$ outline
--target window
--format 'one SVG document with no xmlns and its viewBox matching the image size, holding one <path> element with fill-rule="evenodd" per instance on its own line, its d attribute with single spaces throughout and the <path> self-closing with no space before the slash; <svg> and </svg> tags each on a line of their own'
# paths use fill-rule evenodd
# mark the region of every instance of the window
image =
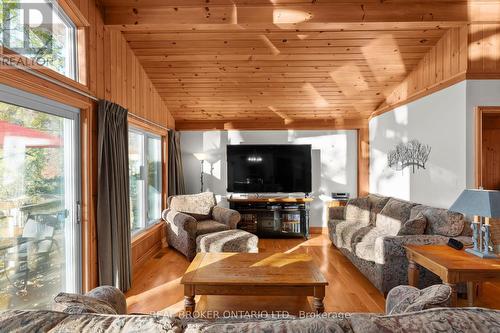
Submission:
<svg viewBox="0 0 500 333">
<path fill-rule="evenodd" d="M 129 167 L 131 230 L 133 234 L 157 221 L 161 217 L 162 179 L 162 166 L 161 137 L 134 128 L 129 130 Z"/>
<path fill-rule="evenodd" d="M 78 220 L 79 198 L 79 139 L 78 110 L 0 84 L 0 300 L 0 309 L 49 308 L 54 296 L 61 291 L 80 292 L 80 225 Z"/>
<path fill-rule="evenodd" d="M 44 66 L 75 80 L 77 79 L 77 72 L 76 27 L 60 7 L 56 1 L 44 0 L 7 0 L 2 2 L 0 10 L 1 25 L 0 34 L 0 43 L 8 49 L 29 59 L 30 63 L 20 63 L 25 66 Z"/>
</svg>

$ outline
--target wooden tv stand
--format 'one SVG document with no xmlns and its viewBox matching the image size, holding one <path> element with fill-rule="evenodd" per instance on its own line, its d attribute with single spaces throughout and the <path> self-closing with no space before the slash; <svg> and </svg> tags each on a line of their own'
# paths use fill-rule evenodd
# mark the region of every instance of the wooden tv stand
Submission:
<svg viewBox="0 0 500 333">
<path fill-rule="evenodd" d="M 262 237 L 300 237 L 309 238 L 309 217 L 310 203 L 314 200 L 310 198 L 267 197 L 252 197 L 250 198 L 229 198 L 230 208 L 238 211 L 241 215 L 241 220 L 237 228 L 239 228 L 258 235 Z"/>
</svg>

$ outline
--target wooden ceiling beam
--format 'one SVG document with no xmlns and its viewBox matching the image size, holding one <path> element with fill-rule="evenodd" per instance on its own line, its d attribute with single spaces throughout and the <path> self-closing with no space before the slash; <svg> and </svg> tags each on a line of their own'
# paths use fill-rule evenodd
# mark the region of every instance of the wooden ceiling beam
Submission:
<svg viewBox="0 0 500 333">
<path fill-rule="evenodd" d="M 214 130 L 249 129 L 274 130 L 285 129 L 337 129 L 341 130 L 366 128 L 367 124 L 366 119 L 352 119 L 322 120 L 318 119 L 314 120 L 308 119 L 301 119 L 281 120 L 277 119 L 273 121 L 264 119 L 251 121 L 238 119 L 234 120 L 219 120 L 197 121 L 176 121 L 176 130 L 206 130 L 210 129 Z"/>
<path fill-rule="evenodd" d="M 322 54 L 280 54 L 276 55 L 268 54 L 264 55 L 260 54 L 255 55 L 251 54 L 235 55 L 234 54 L 218 55 L 209 54 L 205 55 L 190 54 L 182 55 L 144 55 L 136 57 L 148 68 L 148 64 L 155 62 L 170 62 L 203 61 L 271 61 L 327 61 L 346 61 L 351 60 L 355 61 L 364 60 L 373 60 L 380 59 L 380 55 L 360 54 L 335 54 L 326 53 Z M 400 54 L 402 59 L 421 59 L 424 54 L 420 52 L 413 52 Z"/>
<path fill-rule="evenodd" d="M 234 5 L 212 5 L 208 2 L 203 5 L 185 6 L 159 5 L 142 6 L 138 5 L 112 6 L 105 7 L 105 24 L 125 30 L 129 27 L 136 27 L 146 26 L 150 28 L 172 25 L 185 25 L 184 30 L 190 30 L 195 25 L 207 25 L 213 28 L 224 28 L 228 26 L 236 26 L 242 28 L 258 28 L 265 29 L 273 26 L 283 29 L 294 29 L 301 26 L 313 28 L 317 23 L 322 27 L 333 29 L 337 24 L 362 23 L 412 23 L 421 24 L 422 22 L 441 23 L 451 22 L 458 23 L 472 22 L 477 23 L 481 22 L 488 23 L 500 21 L 500 15 L 499 4 L 495 1 L 476 2 L 458 1 L 417 1 L 409 0 L 404 2 L 370 1 L 364 2 L 318 3 L 281 5 L 272 3 L 244 6 Z"/>
<path fill-rule="evenodd" d="M 438 27 L 434 24 L 426 23 L 427 28 L 409 30 L 400 28 L 396 29 L 349 31 L 328 31 L 323 29 L 319 29 L 315 31 L 302 32 L 298 31 L 289 31 L 276 29 L 252 31 L 240 29 L 238 31 L 222 32 L 183 31 L 171 32 L 152 30 L 142 30 L 126 31 L 124 35 L 127 41 L 131 42 L 146 41 L 168 41 L 172 42 L 193 41 L 206 41 L 210 42 L 225 41 L 246 41 L 259 39 L 259 34 L 264 34 L 271 42 L 296 41 L 337 40 L 371 40 L 387 34 L 399 42 L 400 39 L 419 39 L 440 38 L 445 32 L 445 27 Z"/>
<path fill-rule="evenodd" d="M 170 50 L 175 49 L 189 49 L 198 48 L 203 49 L 222 48 L 226 49 L 249 48 L 258 48 L 267 47 L 264 41 L 255 35 L 252 39 L 240 40 L 231 40 L 230 36 L 225 40 L 165 40 L 153 41 L 149 40 L 137 41 L 129 41 L 129 45 L 134 49 L 166 49 Z M 317 48 L 322 47 L 326 48 L 339 47 L 347 48 L 350 47 L 365 47 L 371 43 L 374 39 L 364 38 L 357 39 L 304 39 L 300 40 L 277 39 L 273 40 L 269 39 L 279 50 L 284 49 L 290 49 L 294 50 L 298 48 L 311 47 Z M 440 37 L 420 38 L 407 38 L 395 39 L 395 44 L 399 47 L 431 47 L 438 41 Z"/>
<path fill-rule="evenodd" d="M 368 52 L 372 58 L 381 55 L 387 55 L 388 53 L 399 54 L 425 53 L 432 47 L 427 45 L 417 46 L 393 46 L 387 45 L 385 46 L 373 47 L 368 51 L 361 47 L 312 47 L 290 48 L 276 48 L 276 53 L 280 55 L 320 54 L 356 54 L 363 55 Z M 267 47 L 263 47 L 255 48 L 251 47 L 247 48 L 189 48 L 185 49 L 165 48 L 144 48 L 134 49 L 136 56 L 151 56 L 158 55 L 168 57 L 171 55 L 244 55 L 273 55 L 273 52 Z"/>
<path fill-rule="evenodd" d="M 244 70 L 247 68 L 264 68 L 271 69 L 277 67 L 285 67 L 293 70 L 295 67 L 304 67 L 311 68 L 322 67 L 337 68 L 346 65 L 350 65 L 364 67 L 368 66 L 367 62 L 363 60 L 358 60 L 316 61 L 289 61 L 285 62 L 273 61 L 251 61 L 202 61 L 198 62 L 192 61 L 176 62 L 174 66 L 168 62 L 152 62 L 145 68 L 160 68 L 169 69 L 173 71 L 197 70 L 201 67 L 205 71 L 220 70 L 221 68 L 230 69 L 239 69 Z M 419 59 L 406 59 L 404 64 L 419 64 Z M 388 62 L 383 65 L 389 67 L 399 66 L 398 64 L 390 63 Z"/>
</svg>

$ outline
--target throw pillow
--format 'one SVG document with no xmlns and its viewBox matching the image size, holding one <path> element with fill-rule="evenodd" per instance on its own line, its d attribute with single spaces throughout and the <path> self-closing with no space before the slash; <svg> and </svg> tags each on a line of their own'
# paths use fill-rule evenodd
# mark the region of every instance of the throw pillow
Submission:
<svg viewBox="0 0 500 333">
<path fill-rule="evenodd" d="M 423 205 L 418 205 L 412 209 L 411 217 L 416 216 L 420 212 L 425 215 L 428 221 L 425 234 L 440 235 L 450 237 L 455 237 L 460 235 L 464 228 L 464 216 L 461 214 L 456 212 L 452 212 L 446 209 L 430 207 Z"/>
<path fill-rule="evenodd" d="M 182 195 L 174 196 L 170 199 L 169 208 L 189 215 L 194 217 L 198 221 L 202 220 L 206 220 L 211 218 L 212 210 L 217 203 L 215 199 L 214 193 L 210 192 L 204 192 L 199 194 L 189 195 Z"/>
<path fill-rule="evenodd" d="M 446 285 L 440 284 L 428 287 L 421 290 L 409 286 L 405 286 L 404 291 L 398 303 L 390 310 L 389 315 L 413 312 L 438 307 L 447 307 L 450 303 L 452 292 L 451 288 Z"/>
<path fill-rule="evenodd" d="M 117 288 L 113 286 L 106 285 L 100 286 L 93 289 L 84 295 L 95 299 L 100 300 L 109 304 L 119 314 L 127 314 L 127 307 L 125 295 Z"/>
<path fill-rule="evenodd" d="M 404 223 L 410 218 L 410 213 L 412 208 L 416 204 L 410 202 L 397 199 L 391 197 L 387 203 L 379 214 L 377 214 L 376 223 L 376 227 L 387 232 L 387 235 L 396 236 Z"/>
<path fill-rule="evenodd" d="M 96 299 L 95 298 L 78 294 L 74 294 L 61 292 L 54 299 L 54 310 L 67 313 L 76 314 L 88 313 L 105 314 L 118 314 L 111 305 L 104 301 Z"/>
<path fill-rule="evenodd" d="M 424 234 L 427 222 L 427 220 L 425 216 L 421 213 L 418 214 L 418 215 L 411 219 L 405 222 L 399 231 L 397 235 L 401 236 L 402 235 L 420 235 Z"/>
<path fill-rule="evenodd" d="M 376 224 L 376 220 L 377 214 L 379 214 L 385 206 L 390 198 L 391 197 L 385 197 L 374 194 L 369 194 L 368 196 L 368 200 L 370 203 L 370 224 L 374 225 Z"/>
</svg>

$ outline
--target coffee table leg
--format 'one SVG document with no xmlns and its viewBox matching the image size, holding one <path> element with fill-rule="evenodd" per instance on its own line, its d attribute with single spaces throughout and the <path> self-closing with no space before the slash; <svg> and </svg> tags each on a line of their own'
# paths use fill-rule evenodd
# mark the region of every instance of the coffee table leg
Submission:
<svg viewBox="0 0 500 333">
<path fill-rule="evenodd" d="M 324 311 L 324 307 L 323 298 L 319 298 L 315 297 L 313 299 L 313 307 L 314 312 L 319 313 L 323 313 Z"/>
<path fill-rule="evenodd" d="M 314 290 L 313 307 L 313 311 L 317 313 L 323 313 L 324 311 L 324 305 L 323 301 L 325 294 L 325 288 L 326 287 L 323 286 L 319 287 L 315 287 Z"/>
<path fill-rule="evenodd" d="M 413 260 L 409 259 L 408 270 L 408 284 L 411 286 L 418 287 L 419 271 L 418 265 Z"/>
<path fill-rule="evenodd" d="M 194 312 L 196 304 L 195 300 L 194 287 L 189 285 L 185 285 L 184 295 L 184 300 L 185 310 L 186 314 L 190 314 Z"/>
<path fill-rule="evenodd" d="M 451 288 L 452 292 L 451 299 L 451 305 L 452 307 L 456 307 L 457 305 L 457 291 L 456 284 L 450 283 L 444 283 L 447 285 Z"/>
</svg>

